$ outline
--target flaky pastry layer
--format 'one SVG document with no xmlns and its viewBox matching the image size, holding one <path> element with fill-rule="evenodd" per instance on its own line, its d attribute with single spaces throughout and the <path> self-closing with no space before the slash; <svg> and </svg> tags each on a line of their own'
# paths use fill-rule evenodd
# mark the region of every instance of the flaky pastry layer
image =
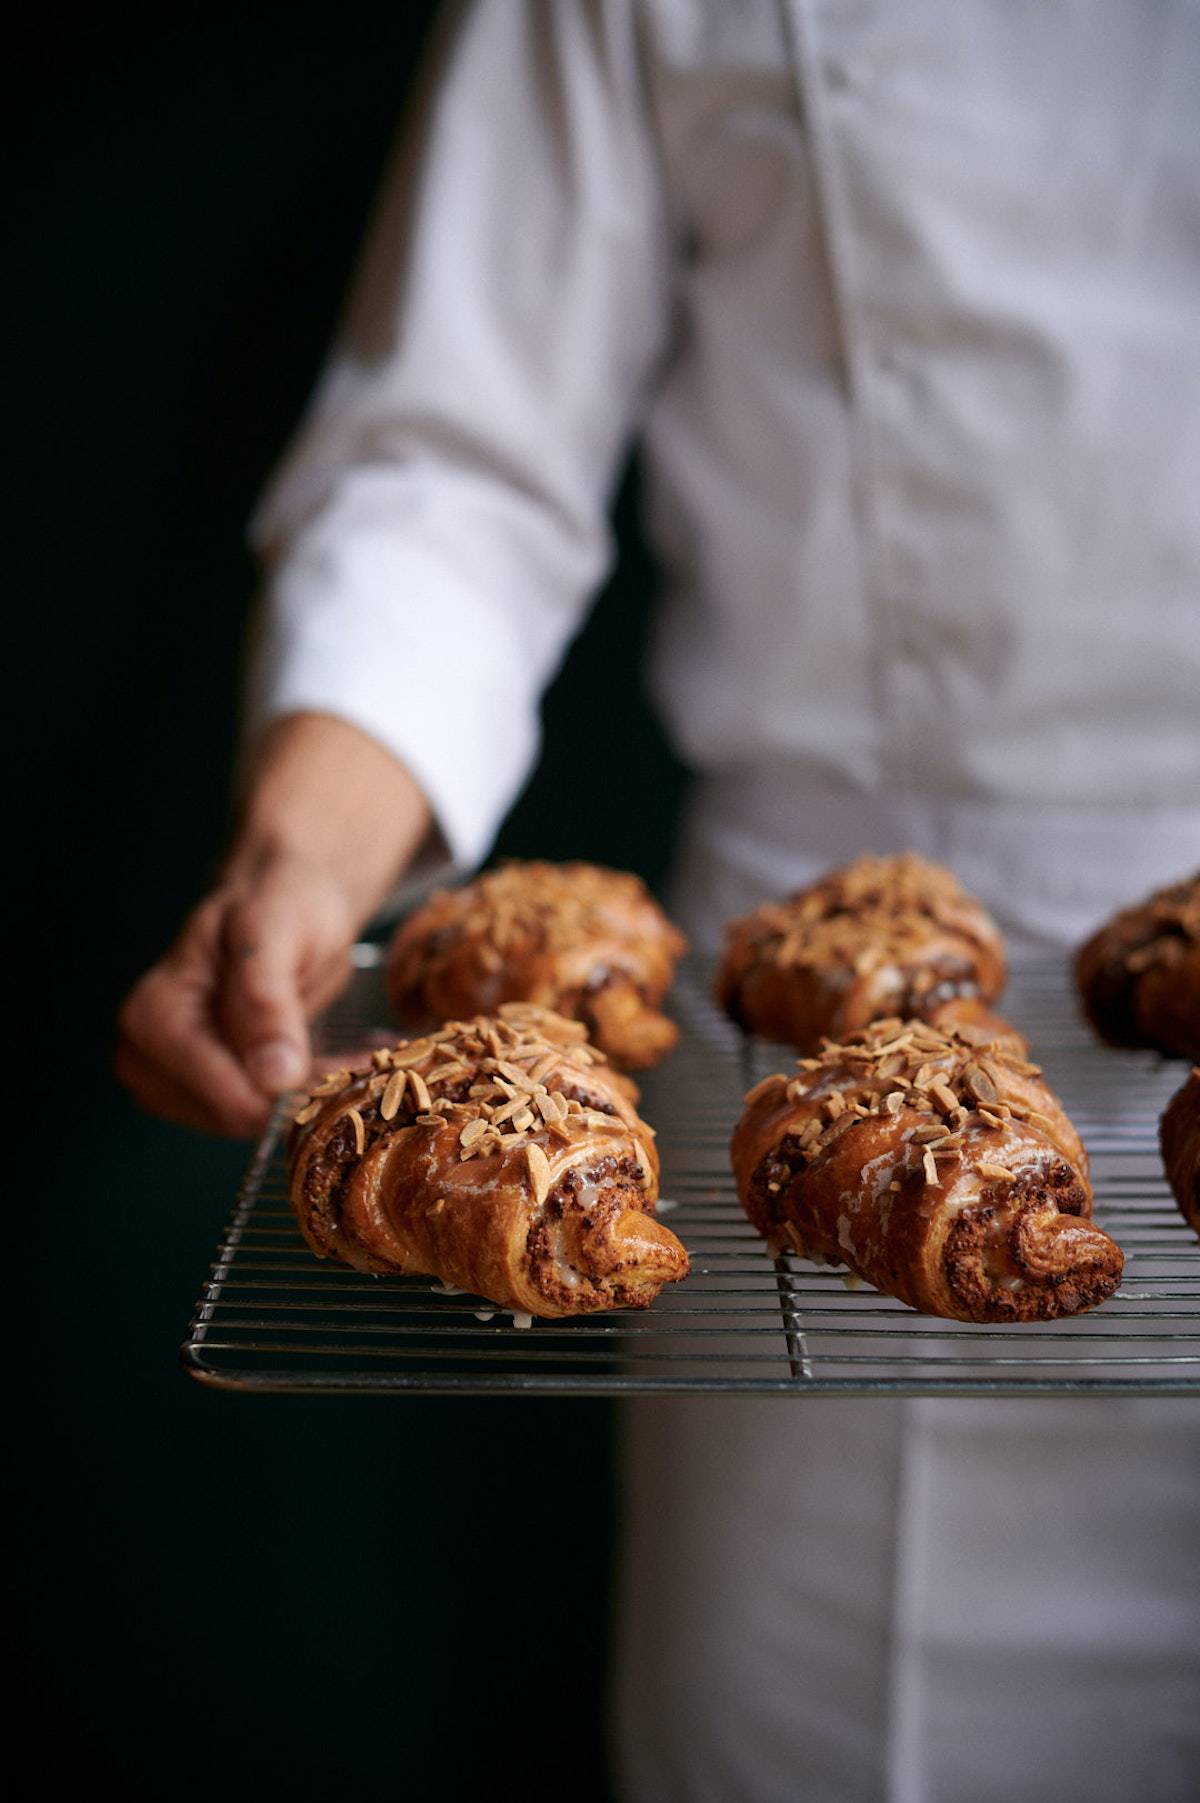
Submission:
<svg viewBox="0 0 1200 1803">
<path fill-rule="evenodd" d="M 969 1321 L 1012 1322 L 1070 1315 L 1106 1299 L 1119 1283 L 1123 1261 L 1119 1246 L 1092 1223 L 1086 1154 L 1075 1130 L 1034 1067 L 1001 1042 L 979 1046 L 917 1020 L 877 1022 L 801 1061 L 794 1075 L 772 1075 L 749 1093 L 731 1147 L 740 1198 L 751 1222 L 770 1243 L 822 1261 L 843 1263 L 872 1286 L 924 1312 Z"/>
<path fill-rule="evenodd" d="M 1144 902 L 1118 913 L 1085 942 L 1075 958 L 1076 981 L 1087 1016 L 1103 1040 L 1118 1046 L 1144 1046 L 1193 1060 L 1200 1059 L 1200 878 L 1200 874 L 1158 891 Z"/>
<path fill-rule="evenodd" d="M 529 1001 L 583 1022 L 597 1046 L 627 1069 L 654 1065 L 677 1042 L 677 1028 L 659 1009 L 687 943 L 636 876 L 582 863 L 510 862 L 459 888 L 438 891 L 398 928 L 388 956 L 387 986 L 393 1008 L 400 1022 L 417 1028 L 441 1019 L 493 1011 L 505 1002 Z"/>
<path fill-rule="evenodd" d="M 306 1241 L 315 1252 L 373 1273 L 425 1274 L 519 1312 L 550 1317 L 650 1304 L 663 1285 L 687 1274 L 685 1248 L 654 1216 L 659 1167 L 652 1131 L 636 1112 L 637 1089 L 587 1042 L 583 1025 L 530 1005 L 513 1003 L 494 1016 L 450 1023 L 431 1034 L 374 1054 L 370 1070 L 335 1072 L 318 1085 L 297 1112 L 289 1150 L 289 1196 Z"/>
<path fill-rule="evenodd" d="M 1013 1031 L 986 1007 L 1004 987 L 1005 963 L 1000 934 L 981 904 L 963 890 L 951 872 L 909 853 L 894 857 L 863 857 L 784 901 L 766 904 L 730 924 L 715 987 L 718 1002 L 746 1031 L 812 1052 L 823 1037 L 838 1039 L 876 1019 L 898 1014 L 976 1030 L 987 1040 Z"/>
<path fill-rule="evenodd" d="M 1169 1102 L 1161 1121 L 1161 1145 L 1167 1177 L 1184 1218 L 1196 1233 L 1200 1236 L 1200 1068 L 1195 1068 Z"/>
</svg>

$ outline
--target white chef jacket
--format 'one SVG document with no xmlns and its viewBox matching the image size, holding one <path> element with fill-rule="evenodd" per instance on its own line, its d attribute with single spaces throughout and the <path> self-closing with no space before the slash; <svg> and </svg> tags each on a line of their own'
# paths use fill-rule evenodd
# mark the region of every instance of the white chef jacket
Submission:
<svg viewBox="0 0 1200 1803">
<path fill-rule="evenodd" d="M 988 861 L 1045 883 L 1014 924 L 1040 934 L 1091 923 L 1101 898 L 1077 891 L 1075 836 L 1120 838 L 1127 895 L 1179 873 L 1200 846 L 1200 16 L 1195 0 L 955 0 L 642 0 L 482 0 L 449 32 L 436 88 L 388 183 L 353 305 L 307 421 L 256 519 L 255 538 L 272 572 L 253 721 L 305 707 L 346 716 L 395 752 L 421 780 L 457 861 L 479 860 L 537 751 L 537 701 L 610 561 L 606 500 L 633 431 L 645 441 L 650 527 L 666 578 L 651 680 L 676 745 L 705 777 L 700 802 L 724 860 L 753 858 L 738 830 L 750 779 L 758 816 L 801 797 L 813 862 L 834 833 L 876 846 L 905 807 L 936 810 L 930 840 L 987 892 Z M 785 861 L 796 820 L 774 831 Z"/>
<path fill-rule="evenodd" d="M 387 185 L 354 302 L 312 409 L 253 529 L 270 573 L 252 723 L 301 708 L 341 714 L 390 748 L 422 782 L 456 861 L 477 862 L 536 754 L 538 701 L 611 557 L 605 505 L 631 435 L 644 442 L 650 528 L 666 579 L 651 679 L 674 742 L 702 775 L 683 850 L 680 896 L 701 939 L 726 915 L 861 849 L 914 848 L 946 859 L 1017 932 L 1061 941 L 1200 859 L 1200 12 L 1195 0 L 480 0 L 446 32 L 438 81 Z M 633 1414 L 618 1706 L 620 1776 L 630 1798 L 916 1803 L 1185 1797 L 1196 1780 L 1196 1414 L 1181 1405 L 820 1402 L 804 1407 L 691 1401 L 640 1406 Z"/>
</svg>

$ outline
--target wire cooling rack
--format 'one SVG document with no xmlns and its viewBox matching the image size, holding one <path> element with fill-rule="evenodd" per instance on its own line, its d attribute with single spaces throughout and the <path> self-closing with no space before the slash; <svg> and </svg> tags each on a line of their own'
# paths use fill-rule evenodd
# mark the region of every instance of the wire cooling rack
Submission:
<svg viewBox="0 0 1200 1803">
<path fill-rule="evenodd" d="M 1012 975 L 1003 1010 L 1029 1036 L 1035 1056 L 1081 1133 L 1092 1160 L 1096 1218 L 1126 1250 L 1124 1284 L 1108 1302 L 1091 1313 L 1054 1323 L 980 1326 L 930 1318 L 788 1253 L 772 1259 L 741 1213 L 728 1164 L 728 1138 L 747 1086 L 791 1061 L 787 1050 L 744 1040 L 709 1000 L 710 970 L 698 960 L 687 962 L 670 1003 L 683 1030 L 680 1045 L 663 1066 L 643 1078 L 641 1111 L 656 1128 L 663 1165 L 663 1217 L 692 1255 L 689 1278 L 664 1290 L 650 1312 L 624 1311 L 518 1327 L 507 1313 L 427 1279 L 371 1277 L 319 1261 L 306 1249 L 288 1209 L 278 1116 L 254 1156 L 182 1349 L 184 1368 L 209 1386 L 246 1391 L 600 1395 L 668 1393 L 979 1395 L 1179 1394 L 1200 1392 L 1200 1243 L 1185 1225 L 1165 1184 L 1157 1142 L 1158 1116 L 1185 1071 L 1148 1053 L 1117 1053 L 1098 1045 L 1078 1018 L 1062 966 L 1056 961 L 1019 963 Z M 333 1052 L 360 1045 L 386 1022 L 377 947 L 358 947 L 355 981 L 324 1023 L 324 1045 Z"/>
</svg>

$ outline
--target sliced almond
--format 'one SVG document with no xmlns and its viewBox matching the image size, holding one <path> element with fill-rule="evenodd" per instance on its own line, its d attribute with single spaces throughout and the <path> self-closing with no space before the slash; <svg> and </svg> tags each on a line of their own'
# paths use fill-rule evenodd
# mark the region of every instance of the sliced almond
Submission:
<svg viewBox="0 0 1200 1803">
<path fill-rule="evenodd" d="M 535 1142 L 529 1142 L 524 1149 L 528 1166 L 535 1204 L 540 1207 L 544 1202 L 549 1191 L 551 1183 L 551 1169 L 543 1148 Z"/>
<path fill-rule="evenodd" d="M 328 1074 L 312 1092 L 313 1097 L 324 1097 L 332 1094 L 346 1086 L 352 1076 L 348 1070 L 340 1070 Z"/>
<path fill-rule="evenodd" d="M 463 1060 L 454 1060 L 439 1065 L 428 1073 L 426 1080 L 427 1084 L 434 1084 L 468 1074 L 469 1066 Z"/>
<path fill-rule="evenodd" d="M 994 1081 L 987 1071 L 978 1064 L 972 1064 L 964 1074 L 964 1083 L 969 1092 L 980 1103 L 996 1103 L 1000 1098 L 1000 1093 Z"/>
<path fill-rule="evenodd" d="M 393 1119 L 398 1112 L 402 1103 L 408 1082 L 408 1074 L 404 1069 L 394 1071 L 388 1082 L 380 1102 L 380 1115 L 385 1121 Z"/>
</svg>

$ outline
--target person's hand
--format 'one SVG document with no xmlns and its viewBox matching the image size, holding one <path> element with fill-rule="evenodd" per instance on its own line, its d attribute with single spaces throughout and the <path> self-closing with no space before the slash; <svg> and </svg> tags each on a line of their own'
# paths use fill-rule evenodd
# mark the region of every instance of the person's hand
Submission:
<svg viewBox="0 0 1200 1803">
<path fill-rule="evenodd" d="M 243 813 L 221 882 L 188 919 L 173 946 L 132 990 L 120 1014 L 116 1072 L 143 1108 L 185 1125 L 238 1137 L 255 1135 L 266 1122 L 273 1098 L 306 1084 L 312 1064 L 308 1022 L 342 987 L 350 971 L 350 945 L 415 852 L 432 824 L 428 803 L 407 768 L 367 735 L 338 717 L 303 713 L 277 720 L 259 744 Z"/>
<path fill-rule="evenodd" d="M 312 1066 L 308 1022 L 343 987 L 350 970 L 348 953 L 358 923 L 349 897 L 327 869 L 293 856 L 276 858 L 252 876 L 228 880 L 193 911 L 170 950 L 138 982 L 120 1012 L 116 1075 L 146 1110 L 188 1126 L 237 1137 L 255 1136 L 265 1124 L 274 1097 L 305 1084 Z"/>
</svg>

